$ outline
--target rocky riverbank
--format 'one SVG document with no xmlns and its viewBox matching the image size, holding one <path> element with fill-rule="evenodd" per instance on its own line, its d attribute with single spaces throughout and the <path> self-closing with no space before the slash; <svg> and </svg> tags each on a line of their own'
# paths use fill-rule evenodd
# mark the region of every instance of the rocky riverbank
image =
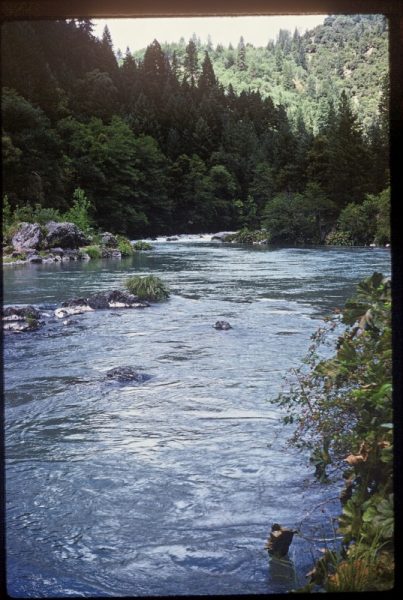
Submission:
<svg viewBox="0 0 403 600">
<path fill-rule="evenodd" d="M 3 265 L 38 264 L 47 264 L 82 260 L 86 261 L 96 258 L 120 258 L 131 255 L 134 251 L 133 246 L 129 240 L 122 236 L 116 236 L 109 232 L 98 233 L 93 236 L 87 236 L 75 223 L 50 221 L 43 226 L 37 223 L 20 223 L 18 228 L 5 247 L 3 247 Z"/>
</svg>

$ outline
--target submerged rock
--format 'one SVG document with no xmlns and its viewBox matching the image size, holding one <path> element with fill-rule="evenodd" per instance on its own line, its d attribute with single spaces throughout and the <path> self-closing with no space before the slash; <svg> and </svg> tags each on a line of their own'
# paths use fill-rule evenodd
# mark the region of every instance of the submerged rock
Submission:
<svg viewBox="0 0 403 600">
<path fill-rule="evenodd" d="M 115 380 L 122 382 L 140 382 L 144 381 L 150 377 L 146 375 L 141 373 L 140 373 L 131 367 L 126 366 L 122 367 L 118 367 L 110 369 L 106 373 L 107 378 Z"/>
<path fill-rule="evenodd" d="M 294 534 L 298 533 L 297 530 L 294 530 L 283 527 L 275 522 L 272 526 L 267 543 L 266 543 L 265 547 L 271 555 L 278 557 L 284 557 L 288 552 L 289 547 L 293 539 Z"/>
<path fill-rule="evenodd" d="M 213 326 L 215 329 L 220 330 L 227 330 L 232 329 L 232 327 L 229 322 L 228 322 L 224 320 L 219 320 L 221 321 L 217 321 Z"/>
</svg>

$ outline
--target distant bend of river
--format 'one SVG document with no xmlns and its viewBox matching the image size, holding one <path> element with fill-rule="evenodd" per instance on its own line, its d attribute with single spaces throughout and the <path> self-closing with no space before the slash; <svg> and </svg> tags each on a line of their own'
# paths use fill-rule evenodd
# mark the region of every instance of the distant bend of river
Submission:
<svg viewBox="0 0 403 600">
<path fill-rule="evenodd" d="M 51 324 L 34 333 L 5 335 L 6 538 L 8 593 L 16 597 L 121 596 L 281 593 L 304 583 L 313 558 L 333 535 L 332 515 L 337 514 L 339 488 L 316 483 L 306 457 L 286 447 L 291 428 L 281 424 L 281 410 L 267 400 L 277 397 L 286 371 L 299 365 L 323 316 L 344 303 L 360 280 L 376 271 L 390 274 L 390 251 L 383 249 L 319 248 L 268 248 L 224 245 L 193 236 L 172 242 L 156 241 L 152 250 L 127 259 L 4 268 L 4 303 L 48 306 L 105 289 L 121 288 L 127 275 L 151 273 L 161 277 L 171 290 L 170 300 L 141 310 L 106 310 L 75 316 L 73 325 Z M 264 546 L 272 522 L 302 529 L 291 545 L 288 560 L 270 562 Z M 105 371 L 116 366 L 133 366 L 152 377 L 143 383 L 124 385 L 105 381 Z M 216 331 L 211 325 L 223 318 L 233 325 L 230 331 Z"/>
</svg>

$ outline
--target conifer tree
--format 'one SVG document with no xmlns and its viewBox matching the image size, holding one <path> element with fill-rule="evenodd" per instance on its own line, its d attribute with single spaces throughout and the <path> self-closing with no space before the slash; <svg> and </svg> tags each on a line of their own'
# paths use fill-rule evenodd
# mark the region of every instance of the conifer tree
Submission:
<svg viewBox="0 0 403 600">
<path fill-rule="evenodd" d="M 185 78 L 189 81 L 191 86 L 193 86 L 196 84 L 198 73 L 198 56 L 196 42 L 192 39 L 190 39 L 188 44 L 186 47 L 186 52 L 184 62 Z"/>
<path fill-rule="evenodd" d="M 246 50 L 245 46 L 244 39 L 241 35 L 238 45 L 237 60 L 237 66 L 238 70 L 243 71 L 247 70 L 246 59 Z"/>
</svg>

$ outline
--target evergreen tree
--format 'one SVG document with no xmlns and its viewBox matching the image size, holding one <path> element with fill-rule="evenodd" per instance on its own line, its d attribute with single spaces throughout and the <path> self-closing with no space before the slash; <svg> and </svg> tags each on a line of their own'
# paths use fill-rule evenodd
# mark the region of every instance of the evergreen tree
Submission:
<svg viewBox="0 0 403 600">
<path fill-rule="evenodd" d="M 206 50 L 204 60 L 202 66 L 202 72 L 199 79 L 198 85 L 199 89 L 203 92 L 207 91 L 216 85 L 216 79 L 209 55 Z"/>
<path fill-rule="evenodd" d="M 184 66 L 185 78 L 190 82 L 191 86 L 194 86 L 197 80 L 198 74 L 198 55 L 196 43 L 193 39 L 190 39 L 188 44 L 186 47 L 186 52 L 184 62 Z"/>
<path fill-rule="evenodd" d="M 247 69 L 246 60 L 246 50 L 245 46 L 244 39 L 242 35 L 238 44 L 237 59 L 237 67 L 239 71 L 244 71 Z"/>
</svg>

